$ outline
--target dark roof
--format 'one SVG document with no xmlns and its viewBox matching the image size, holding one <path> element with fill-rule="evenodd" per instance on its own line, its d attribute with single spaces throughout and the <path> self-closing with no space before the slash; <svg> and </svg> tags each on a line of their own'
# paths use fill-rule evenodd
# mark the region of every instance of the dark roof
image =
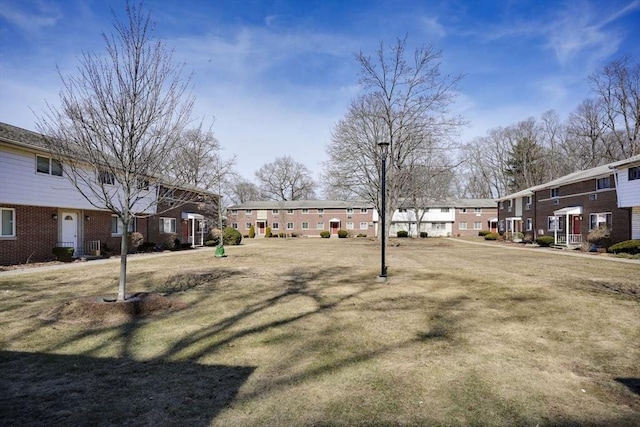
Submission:
<svg viewBox="0 0 640 427">
<path fill-rule="evenodd" d="M 46 149 L 47 147 L 43 135 L 35 132 L 4 123 L 0 122 L 0 140 L 7 142 L 16 143 L 19 145 L 26 146 L 36 149 Z"/>
<path fill-rule="evenodd" d="M 287 209 L 310 208 L 321 208 L 325 209 L 336 208 L 374 208 L 373 204 L 367 201 L 359 200 L 341 201 L 343 200 L 296 200 L 294 201 L 250 201 L 231 206 L 227 209 Z"/>
<path fill-rule="evenodd" d="M 497 207 L 497 202 L 493 199 L 449 199 L 445 200 L 424 200 L 421 204 L 420 208 L 490 208 Z M 410 199 L 404 199 L 398 204 L 403 208 L 414 208 L 413 203 Z"/>
</svg>

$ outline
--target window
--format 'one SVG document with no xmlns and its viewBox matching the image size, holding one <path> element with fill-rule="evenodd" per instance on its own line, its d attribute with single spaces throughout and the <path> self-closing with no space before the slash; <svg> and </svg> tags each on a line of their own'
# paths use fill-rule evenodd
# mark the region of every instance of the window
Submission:
<svg viewBox="0 0 640 427">
<path fill-rule="evenodd" d="M 368 222 L 360 222 L 360 228 L 361 230 L 365 230 L 368 229 Z"/>
<path fill-rule="evenodd" d="M 318 214 L 322 214 L 324 213 L 324 209 L 322 208 L 318 208 L 317 211 Z"/>
<path fill-rule="evenodd" d="M 346 208 L 346 213 L 348 214 L 352 214 L 353 212 L 353 208 Z"/>
<path fill-rule="evenodd" d="M 596 181 L 596 190 L 599 190 L 611 188 L 611 184 L 610 177 L 606 177 L 602 178 L 598 178 Z"/>
<path fill-rule="evenodd" d="M 0 208 L 0 214 L 1 218 L 0 227 L 0 237 L 15 237 L 16 235 L 15 213 L 15 209 L 11 208 Z"/>
<path fill-rule="evenodd" d="M 611 228 L 611 224 L 612 214 L 610 213 L 591 213 L 590 216 L 590 230 L 596 229 L 600 227 L 604 227 Z"/>
<path fill-rule="evenodd" d="M 595 193 L 589 195 L 589 199 L 590 201 L 594 201 L 597 200 L 597 194 Z"/>
<path fill-rule="evenodd" d="M 474 230 L 481 230 L 482 228 L 482 222 L 474 222 Z"/>
<path fill-rule="evenodd" d="M 553 198 L 559 197 L 559 188 L 552 188 L 550 191 L 550 197 Z"/>
<path fill-rule="evenodd" d="M 236 229 L 237 231 L 238 227 L 238 223 L 234 223 L 236 222 L 232 223 L 232 228 Z"/>
<path fill-rule="evenodd" d="M 302 211 L 303 214 L 307 214 L 309 213 L 309 209 L 307 208 L 303 208 Z"/>
<path fill-rule="evenodd" d="M 446 228 L 446 223 L 442 222 L 432 223 L 432 229 L 437 230 L 445 230 Z"/>
<path fill-rule="evenodd" d="M 513 199 L 509 199 L 511 200 L 508 200 L 508 209 L 507 207 L 508 212 L 512 212 L 513 208 Z"/>
<path fill-rule="evenodd" d="M 56 176 L 62 176 L 62 170 L 63 172 L 62 163 L 58 160 L 52 159 L 48 157 L 36 156 L 36 171 L 39 173 L 48 174 Z"/>
<path fill-rule="evenodd" d="M 462 230 L 467 230 L 467 222 L 460 222 L 459 225 L 459 229 Z"/>
<path fill-rule="evenodd" d="M 465 208 L 460 208 L 459 211 L 461 213 L 467 213 L 467 209 Z"/>
<path fill-rule="evenodd" d="M 100 184 L 114 185 L 115 183 L 115 178 L 114 174 L 108 171 L 107 171 L 102 170 L 98 172 L 98 180 Z"/>
<path fill-rule="evenodd" d="M 563 230 L 563 223 L 559 217 L 552 216 L 548 216 L 548 231 L 559 231 Z"/>
<path fill-rule="evenodd" d="M 278 222 L 274 222 L 273 224 L 272 222 L 272 229 L 274 230 L 278 230 L 279 228 L 279 224 Z"/>
<path fill-rule="evenodd" d="M 294 228 L 294 223 L 292 222 L 288 222 L 287 225 L 287 230 L 293 230 Z"/>
<path fill-rule="evenodd" d="M 368 209 L 366 208 L 361 208 L 360 211 L 361 214 L 365 214 L 368 213 Z"/>
<path fill-rule="evenodd" d="M 532 203 L 532 196 L 530 195 L 528 196 L 526 196 L 525 201 L 526 205 L 531 205 Z"/>
<path fill-rule="evenodd" d="M 533 223 L 531 218 L 527 218 L 526 221 L 526 231 L 532 231 L 533 227 Z"/>
<path fill-rule="evenodd" d="M 429 208 L 425 208 L 424 211 L 426 213 L 430 212 L 429 211 Z"/>
<path fill-rule="evenodd" d="M 272 214 L 279 214 L 279 209 L 272 209 Z"/>
<path fill-rule="evenodd" d="M 441 208 L 441 211 L 442 213 L 449 212 L 449 208 Z"/>
<path fill-rule="evenodd" d="M 287 214 L 293 214 L 294 212 L 294 210 L 292 209 L 287 209 Z"/>
<path fill-rule="evenodd" d="M 245 215 L 248 216 L 252 215 L 252 209 L 245 209 Z"/>
<path fill-rule="evenodd" d="M 176 231 L 176 219 L 174 218 L 160 218 L 160 233 L 175 233 Z"/>
<path fill-rule="evenodd" d="M 324 230 L 324 222 L 318 222 L 316 228 L 316 229 L 320 230 Z"/>
<path fill-rule="evenodd" d="M 245 225 L 245 229 L 248 230 L 251 228 L 251 224 L 250 222 L 246 222 Z"/>
<path fill-rule="evenodd" d="M 302 225 L 302 229 L 307 230 L 309 229 L 309 223 L 307 222 L 303 222 Z"/>
<path fill-rule="evenodd" d="M 231 212 L 232 215 L 237 215 L 238 210 L 236 209 L 232 209 Z"/>
<path fill-rule="evenodd" d="M 115 235 L 121 236 L 123 233 L 124 227 L 117 215 L 112 215 L 111 220 L 111 233 L 114 237 Z M 135 232 L 137 229 L 137 222 L 135 217 L 131 219 L 128 229 L 128 232 Z"/>
<path fill-rule="evenodd" d="M 482 208 L 474 208 L 474 212 L 478 214 L 482 213 Z"/>
<path fill-rule="evenodd" d="M 500 201 L 499 204 L 499 209 L 504 209 L 504 201 Z"/>
<path fill-rule="evenodd" d="M 351 230 L 355 229 L 354 228 L 354 223 L 352 222 L 347 222 L 346 225 L 346 229 Z"/>
<path fill-rule="evenodd" d="M 640 166 L 635 166 L 637 167 L 630 167 L 628 170 L 628 179 L 629 181 L 636 180 L 640 179 Z"/>
</svg>

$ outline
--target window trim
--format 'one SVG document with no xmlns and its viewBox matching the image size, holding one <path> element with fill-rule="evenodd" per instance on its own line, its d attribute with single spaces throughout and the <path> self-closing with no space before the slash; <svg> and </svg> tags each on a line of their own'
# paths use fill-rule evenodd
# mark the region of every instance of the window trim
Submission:
<svg viewBox="0 0 640 427">
<path fill-rule="evenodd" d="M 482 230 L 482 221 L 474 221 L 473 230 Z"/>
<path fill-rule="evenodd" d="M 301 211 L 302 214 L 309 214 L 309 209 L 307 208 L 302 208 Z"/>
<path fill-rule="evenodd" d="M 597 223 L 598 216 L 604 215 L 605 219 L 604 225 L 605 224 L 609 230 L 611 230 L 613 222 L 612 221 L 612 212 L 595 212 L 589 214 L 589 231 L 591 231 L 596 229 L 600 226 L 598 221 Z M 595 217 L 596 219 L 596 225 L 597 226 L 593 227 L 593 219 L 591 219 Z"/>
<path fill-rule="evenodd" d="M 98 183 L 106 185 L 115 185 L 115 175 L 111 172 L 107 170 L 101 170 L 103 169 L 97 171 L 97 179 Z"/>
<path fill-rule="evenodd" d="M 361 221 L 360 224 L 359 229 L 362 230 L 368 230 L 369 228 L 369 223 L 365 221 Z"/>
<path fill-rule="evenodd" d="M 611 185 L 611 176 L 606 176 L 608 177 L 596 178 L 596 191 L 600 190 L 604 190 L 612 188 Z"/>
<path fill-rule="evenodd" d="M 639 180 L 640 180 L 640 166 L 635 166 L 633 167 L 629 167 L 628 170 L 628 181 Z"/>
<path fill-rule="evenodd" d="M 295 228 L 295 223 L 293 222 L 287 222 L 286 227 L 287 230 L 294 230 Z"/>
<path fill-rule="evenodd" d="M 16 238 L 17 229 L 16 212 L 15 208 L 0 207 L 0 239 L 12 239 Z M 3 231 L 2 226 L 2 217 L 4 211 L 11 212 L 11 234 L 2 234 Z"/>
<path fill-rule="evenodd" d="M 272 230 L 279 230 L 279 223 L 277 222 L 272 222 L 272 227 L 271 225 Z"/>
<path fill-rule="evenodd" d="M 49 156 L 39 155 L 41 154 L 36 154 L 36 173 L 38 174 L 62 177 L 64 173 L 64 170 L 62 162 Z M 38 159 L 45 159 L 47 162 L 47 171 L 39 171 Z M 54 165 L 54 161 L 59 167 L 60 173 L 53 173 Z"/>
<path fill-rule="evenodd" d="M 307 222 L 302 222 L 302 227 L 300 227 L 304 230 L 309 230 L 309 223 Z"/>
<path fill-rule="evenodd" d="M 324 230 L 325 226 L 324 228 L 324 222 L 317 222 L 316 226 L 316 230 Z"/>
<path fill-rule="evenodd" d="M 461 221 L 463 222 L 459 222 L 458 225 L 459 230 L 467 230 L 467 222 L 465 221 Z"/>
<path fill-rule="evenodd" d="M 177 233 L 177 222 L 176 218 L 168 217 L 161 217 L 159 218 L 160 222 L 160 234 L 173 234 Z M 173 225 L 169 228 L 173 228 L 173 231 L 165 231 L 165 227 L 164 227 L 166 220 L 169 220 L 169 223 Z"/>
<path fill-rule="evenodd" d="M 550 198 L 558 198 L 559 196 L 559 187 L 555 187 L 550 189 Z"/>
</svg>

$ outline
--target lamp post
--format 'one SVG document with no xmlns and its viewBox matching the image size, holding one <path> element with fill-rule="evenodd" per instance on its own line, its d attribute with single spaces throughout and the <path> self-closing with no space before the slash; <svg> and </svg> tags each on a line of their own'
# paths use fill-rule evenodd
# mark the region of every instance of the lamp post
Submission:
<svg viewBox="0 0 640 427">
<path fill-rule="evenodd" d="M 381 221 L 381 271 L 378 279 L 381 281 L 385 281 L 387 277 L 387 269 L 385 259 L 386 222 L 386 212 L 385 214 L 386 206 L 386 160 L 388 152 L 389 142 L 380 142 L 378 145 L 381 151 L 381 213 L 380 217 Z"/>
</svg>

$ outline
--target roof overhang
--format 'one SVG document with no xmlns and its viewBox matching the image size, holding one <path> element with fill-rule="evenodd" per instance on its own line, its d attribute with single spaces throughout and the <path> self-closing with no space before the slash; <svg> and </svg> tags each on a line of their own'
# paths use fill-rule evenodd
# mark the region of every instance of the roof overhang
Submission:
<svg viewBox="0 0 640 427">
<path fill-rule="evenodd" d="M 200 214 L 186 212 L 182 212 L 182 219 L 189 219 L 200 220 L 204 220 L 204 216 Z"/>
<path fill-rule="evenodd" d="M 498 222 L 498 218 L 496 217 L 492 217 L 487 220 L 489 222 Z"/>
<path fill-rule="evenodd" d="M 556 216 L 571 215 L 581 215 L 582 213 L 582 207 L 580 206 L 576 206 L 574 207 L 568 207 L 564 208 L 554 211 L 554 215 Z"/>
<path fill-rule="evenodd" d="M 341 220 L 336 218 L 332 218 L 334 219 L 329 220 L 330 223 L 335 222 L 341 222 Z"/>
</svg>

